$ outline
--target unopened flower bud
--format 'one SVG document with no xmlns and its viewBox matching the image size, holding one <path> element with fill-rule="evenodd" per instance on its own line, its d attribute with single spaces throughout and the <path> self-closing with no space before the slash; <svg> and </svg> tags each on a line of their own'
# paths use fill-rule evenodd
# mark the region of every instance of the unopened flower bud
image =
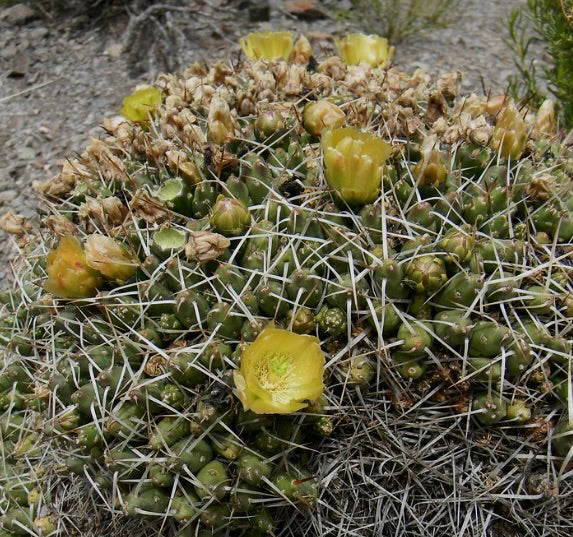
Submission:
<svg viewBox="0 0 573 537">
<path fill-rule="evenodd" d="M 312 102 L 306 105 L 303 112 L 303 124 L 305 129 L 312 135 L 317 136 L 325 129 L 332 129 L 340 127 L 344 124 L 346 117 L 345 113 L 335 104 L 327 99 L 323 99 L 318 101 Z"/>
<path fill-rule="evenodd" d="M 38 504 L 41 499 L 41 493 L 39 489 L 38 488 L 34 488 L 28 492 L 27 496 L 28 504 L 30 505 L 34 505 Z"/>
<path fill-rule="evenodd" d="M 555 108 L 555 104 L 551 99 L 546 99 L 540 107 L 536 115 L 535 124 L 536 129 L 542 134 L 554 134 L 556 129 Z"/>
<path fill-rule="evenodd" d="M 56 531 L 57 527 L 54 521 L 53 517 L 47 516 L 37 517 L 34 521 L 34 527 L 38 530 L 40 535 L 47 535 L 52 534 Z"/>
<path fill-rule="evenodd" d="M 445 180 L 447 175 L 447 171 L 443 157 L 438 149 L 435 136 L 429 136 L 424 141 L 421 148 L 421 155 L 422 157 L 413 170 L 413 174 L 420 186 L 427 186 L 425 185 L 436 186 L 442 184 Z"/>
<path fill-rule="evenodd" d="M 419 293 L 428 295 L 436 291 L 446 283 L 447 279 L 447 274 L 445 266 L 441 258 L 434 255 L 424 255 L 413 258 L 407 266 L 405 283 Z"/>
<path fill-rule="evenodd" d="M 507 405 L 507 409 L 506 418 L 518 424 L 527 423 L 531 418 L 532 414 L 531 409 L 528 405 L 527 402 L 521 399 L 515 399 L 512 403 Z"/>
<path fill-rule="evenodd" d="M 267 137 L 282 129 L 284 125 L 281 115 L 276 111 L 272 110 L 268 110 L 260 113 L 255 123 L 255 128 L 263 137 Z"/>
<path fill-rule="evenodd" d="M 500 152 L 501 156 L 505 158 L 515 160 L 520 157 L 526 145 L 527 139 L 526 125 L 518 110 L 512 105 L 507 105 L 499 114 L 494 131 L 491 143 L 493 149 Z"/>
<path fill-rule="evenodd" d="M 464 263 L 469 262 L 474 252 L 475 244 L 475 239 L 468 231 L 462 228 L 452 228 L 446 232 L 440 243 L 440 248 L 447 253 L 445 260 L 454 263 Z"/>
<path fill-rule="evenodd" d="M 220 98 L 214 98 L 211 102 L 207 122 L 208 127 L 209 139 L 219 144 L 224 143 L 234 132 L 233 121 L 228 103 Z"/>
<path fill-rule="evenodd" d="M 220 195 L 217 199 L 213 207 L 210 219 L 211 224 L 216 230 L 224 235 L 229 235 L 234 236 L 242 234 L 250 224 L 251 218 L 248 208 L 243 202 L 235 198 L 227 197 Z"/>
</svg>

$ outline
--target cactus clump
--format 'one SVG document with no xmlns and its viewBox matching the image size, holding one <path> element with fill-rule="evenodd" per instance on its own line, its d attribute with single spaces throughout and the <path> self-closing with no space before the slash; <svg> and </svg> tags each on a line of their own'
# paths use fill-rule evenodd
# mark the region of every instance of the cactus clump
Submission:
<svg viewBox="0 0 573 537">
<path fill-rule="evenodd" d="M 237 67 L 194 65 L 180 75 L 160 75 L 154 88 L 127 99 L 121 116 L 105 120 L 106 137 L 91 142 L 80 158 L 68 160 L 59 176 L 36 186 L 51 208 L 41 230 L 18 227 L 23 259 L 17 287 L 1 293 L 0 427 L 2 454 L 2 526 L 5 535 L 67 533 L 85 497 L 117 527 L 165 535 L 421 535 L 431 525 L 436 535 L 452 535 L 469 526 L 474 534 L 498 531 L 508 522 L 534 535 L 569 535 L 573 488 L 562 476 L 573 453 L 571 437 L 571 240 L 573 236 L 573 155 L 557 134 L 538 132 L 535 111 L 519 110 L 506 98 L 457 95 L 457 76 L 447 74 L 434 83 L 420 70 L 411 75 L 364 62 L 348 66 L 336 55 L 316 62 L 305 38 L 292 42 L 283 35 L 279 44 L 252 37 L 242 43 L 249 60 Z M 540 491 L 539 481 L 555 484 Z"/>
</svg>

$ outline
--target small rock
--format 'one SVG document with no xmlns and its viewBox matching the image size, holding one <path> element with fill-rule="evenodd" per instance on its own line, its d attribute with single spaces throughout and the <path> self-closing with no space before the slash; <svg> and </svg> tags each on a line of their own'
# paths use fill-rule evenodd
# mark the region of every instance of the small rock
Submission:
<svg viewBox="0 0 573 537">
<path fill-rule="evenodd" d="M 19 160 L 31 160 L 35 158 L 36 156 L 36 151 L 33 149 L 29 147 L 23 146 L 25 147 L 19 147 L 16 151 L 16 155 Z"/>
<path fill-rule="evenodd" d="M 10 59 L 14 57 L 18 53 L 18 49 L 16 46 L 10 45 L 8 46 L 3 47 L 0 51 L 0 57 L 4 58 L 5 59 Z"/>
<path fill-rule="evenodd" d="M 22 51 L 18 51 L 11 61 L 8 70 L 7 76 L 13 78 L 23 77 L 27 74 L 30 64 L 30 59 L 28 55 Z"/>
<path fill-rule="evenodd" d="M 37 28 L 33 28 L 29 33 L 29 39 L 34 42 L 39 40 L 47 36 L 49 32 L 47 28 L 42 26 Z"/>
<path fill-rule="evenodd" d="M 249 21 L 252 22 L 262 22 L 270 20 L 270 5 L 268 0 L 252 0 L 248 3 Z"/>
<path fill-rule="evenodd" d="M 11 24 L 18 25 L 23 25 L 39 17 L 37 12 L 25 4 L 16 4 L 0 11 L 0 21 L 4 21 Z"/>
<path fill-rule="evenodd" d="M 17 197 L 18 193 L 16 190 L 9 189 L 11 190 L 8 190 L 0 191 L 0 202 L 10 202 L 14 200 Z"/>
<path fill-rule="evenodd" d="M 105 49 L 103 54 L 108 57 L 114 60 L 119 59 L 121 56 L 123 48 L 121 44 L 119 43 L 110 43 Z"/>
<path fill-rule="evenodd" d="M 327 14 L 321 9 L 318 0 L 288 0 L 284 2 L 284 10 L 300 19 L 313 20 L 323 19 L 327 17 Z"/>
</svg>

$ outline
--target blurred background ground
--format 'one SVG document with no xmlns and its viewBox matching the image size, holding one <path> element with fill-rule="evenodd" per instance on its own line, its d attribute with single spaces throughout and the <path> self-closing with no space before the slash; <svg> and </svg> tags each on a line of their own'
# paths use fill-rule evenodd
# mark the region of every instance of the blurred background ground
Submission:
<svg viewBox="0 0 573 537">
<path fill-rule="evenodd" d="M 195 61 L 225 59 L 232 62 L 239 58 L 239 38 L 249 32 L 266 29 L 286 29 L 309 36 L 316 50 L 325 54 L 334 49 L 328 35 L 344 33 L 353 24 L 332 14 L 332 9 L 319 1 L 167 0 L 163 3 L 149 0 L 94 0 L 88 3 L 77 0 L 47 0 L 18 3 L 0 0 L 0 215 L 10 208 L 31 218 L 38 212 L 38 203 L 31 187 L 33 181 L 48 179 L 58 172 L 62 159 L 82 151 L 89 137 L 100 135 L 102 118 L 116 113 L 124 97 L 139 83 L 151 82 L 159 72 L 177 70 Z M 434 75 L 458 69 L 464 73 L 463 90 L 498 93 L 506 90 L 509 76 L 516 73 L 513 56 L 503 40 L 507 37 L 506 21 L 511 9 L 525 4 L 525 0 L 461 0 L 458 8 L 450 14 L 451 24 L 446 28 L 411 37 L 397 47 L 394 64 L 409 72 L 421 66 Z M 10 277 L 10 238 L 3 234 L 0 239 L 0 279 Z"/>
</svg>

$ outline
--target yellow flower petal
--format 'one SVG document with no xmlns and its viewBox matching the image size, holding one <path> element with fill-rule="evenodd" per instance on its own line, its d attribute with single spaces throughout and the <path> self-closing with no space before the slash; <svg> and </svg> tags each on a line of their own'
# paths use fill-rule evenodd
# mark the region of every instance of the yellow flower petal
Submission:
<svg viewBox="0 0 573 537">
<path fill-rule="evenodd" d="M 293 34 L 290 32 L 273 32 L 268 31 L 259 33 L 250 33 L 244 38 L 240 40 L 241 47 L 245 55 L 249 60 L 253 61 L 261 59 L 266 60 L 281 59 L 288 60 L 293 48 Z"/>
<path fill-rule="evenodd" d="M 329 130 L 323 133 L 321 142 L 323 150 L 326 181 L 335 194 L 346 203 L 353 206 L 366 204 L 375 200 L 380 190 L 382 170 L 382 165 L 392 151 L 391 145 L 374 135 L 362 132 L 356 129 L 347 127 Z"/>
<path fill-rule="evenodd" d="M 239 398 L 246 410 L 251 410 L 256 413 L 274 413 L 281 414 L 290 413 L 306 407 L 306 401 L 317 399 L 324 392 L 323 375 L 325 359 L 317 339 L 312 336 L 296 334 L 286 330 L 278 329 L 271 323 L 242 354 L 240 370 L 234 373 L 234 379 Z"/>
<path fill-rule="evenodd" d="M 359 33 L 348 34 L 345 38 L 335 40 L 340 58 L 348 65 L 357 65 L 363 62 L 373 67 L 386 68 L 394 54 L 394 47 L 388 47 L 388 42 L 386 39 L 376 35 L 367 35 Z"/>
<path fill-rule="evenodd" d="M 140 123 L 148 121 L 150 117 L 161 103 L 161 89 L 151 86 L 147 86 L 136 90 L 130 95 L 123 99 L 123 105 L 118 113 L 131 121 Z"/>
<path fill-rule="evenodd" d="M 284 404 L 276 404 L 269 401 L 259 399 L 252 402 L 250 409 L 257 414 L 283 414 L 292 413 L 307 407 L 307 403 L 296 403 L 296 402 Z"/>
<path fill-rule="evenodd" d="M 48 255 L 46 271 L 48 276 L 45 286 L 46 291 L 60 298 L 82 298 L 94 296 L 102 282 L 101 274 L 88 266 L 86 260 L 84 251 L 79 241 L 71 235 L 62 238 L 57 248 Z"/>
</svg>

